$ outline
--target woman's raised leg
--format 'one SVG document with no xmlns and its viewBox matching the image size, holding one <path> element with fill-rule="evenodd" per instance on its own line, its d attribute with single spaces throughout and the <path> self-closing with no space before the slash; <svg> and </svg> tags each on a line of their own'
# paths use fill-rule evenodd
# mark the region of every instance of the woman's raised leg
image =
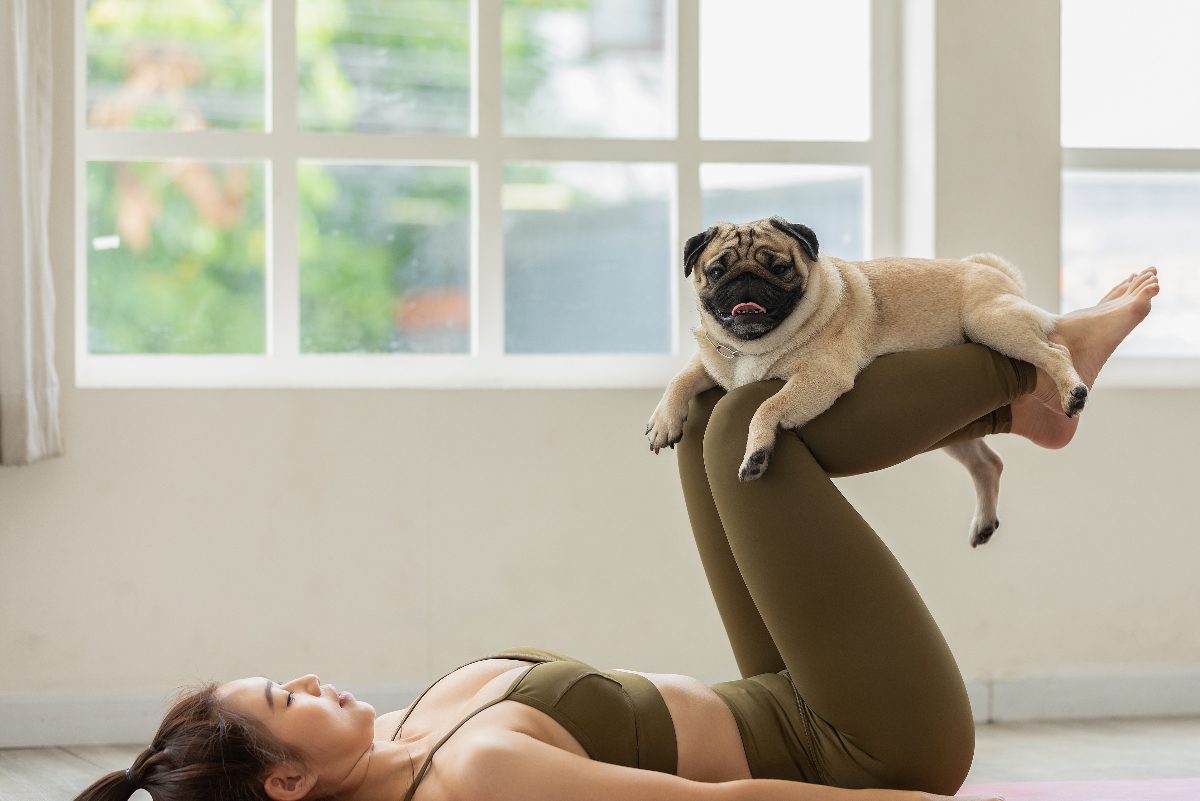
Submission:
<svg viewBox="0 0 1200 801">
<path fill-rule="evenodd" d="M 780 436 L 768 472 L 751 483 L 736 478 L 751 418 L 760 404 L 783 385 L 779 382 L 759 382 L 730 392 L 715 406 L 704 437 L 703 454 L 710 490 L 738 573 L 814 724 L 810 743 L 830 782 L 846 786 L 875 786 L 954 794 L 969 770 L 974 750 L 974 725 L 962 677 L 941 632 L 908 577 L 891 552 L 833 484 L 807 444 L 796 436 Z M 969 411 L 959 418 L 959 426 L 977 417 Z"/>
<path fill-rule="evenodd" d="M 1007 431 L 1011 423 L 1010 403 L 1034 389 L 1037 371 L 1034 365 L 1005 356 L 975 342 L 943 348 L 902 352 L 881 356 L 858 375 L 854 388 L 840 397 L 829 409 L 795 432 L 780 431 L 780 438 L 800 436 L 829 475 L 836 477 L 873 471 L 897 464 L 915 455 L 966 438 Z"/>
<path fill-rule="evenodd" d="M 785 666 L 772 638 L 756 608 L 734 559 L 708 483 L 703 454 L 704 433 L 713 409 L 726 392 L 718 387 L 702 393 L 691 401 L 682 439 L 678 445 L 678 464 L 685 502 L 700 558 L 742 677 L 784 670 Z"/>
<path fill-rule="evenodd" d="M 700 556 L 743 677 L 787 669 L 816 721 L 814 736 L 831 781 L 862 785 L 865 776 L 876 784 L 955 792 L 970 765 L 974 729 L 960 674 L 934 621 L 894 557 L 834 487 L 806 444 L 790 432 L 781 432 L 780 445 L 788 455 L 777 475 L 775 463 L 763 478 L 747 484 L 737 481 L 737 463 L 730 474 L 726 458 L 743 447 L 752 411 L 783 384 L 777 381 L 747 386 L 726 395 L 716 388 L 693 400 L 678 454 L 685 497 Z M 1029 378 L 1018 364 L 977 344 L 886 356 L 863 371 L 855 388 L 803 430 L 816 425 L 827 456 L 848 473 L 879 468 L 902 460 L 973 424 L 1024 390 Z M 741 505 L 750 496 L 760 496 L 752 511 Z M 897 664 L 897 650 L 915 665 Z M 930 752 L 938 754 L 937 767 L 930 766 Z"/>
<path fill-rule="evenodd" d="M 996 409 L 1024 390 L 1033 367 L 1005 358 L 980 345 L 963 345 L 955 348 L 909 352 L 882 357 L 863 371 L 855 387 L 802 431 L 816 429 L 819 450 L 845 474 L 878 469 L 928 449 L 937 442 L 992 433 L 1004 418 Z M 712 495 L 704 464 L 703 441 L 711 413 L 725 393 L 716 387 L 692 400 L 679 449 L 678 462 L 685 501 L 701 561 L 742 677 L 783 670 L 785 665 L 738 569 Z M 762 382 L 767 386 L 781 387 L 783 382 Z M 793 432 L 781 432 L 780 437 L 793 437 Z"/>
</svg>

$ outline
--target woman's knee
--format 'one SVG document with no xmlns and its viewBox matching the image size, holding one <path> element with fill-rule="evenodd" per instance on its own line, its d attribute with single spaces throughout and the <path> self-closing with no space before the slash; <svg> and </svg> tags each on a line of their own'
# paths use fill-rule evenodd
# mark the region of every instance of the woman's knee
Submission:
<svg viewBox="0 0 1200 801">
<path fill-rule="evenodd" d="M 775 379 L 750 383 L 727 392 L 718 400 L 712 410 L 705 434 L 705 441 L 713 440 L 715 444 L 722 445 L 741 437 L 740 447 L 744 448 L 751 418 L 764 401 L 782 389 L 785 382 Z"/>
<path fill-rule="evenodd" d="M 690 400 L 687 413 L 683 427 L 683 440 L 692 443 L 699 445 L 702 441 L 712 413 L 716 405 L 725 393 L 725 389 L 715 387 L 698 394 Z"/>
<path fill-rule="evenodd" d="M 914 730 L 903 746 L 894 753 L 881 757 L 888 767 L 880 771 L 882 781 L 894 789 L 917 789 L 936 794 L 953 796 L 963 784 L 971 768 L 975 751 L 975 726 L 967 704 L 964 712 L 956 709 L 936 723 L 915 724 Z"/>
</svg>

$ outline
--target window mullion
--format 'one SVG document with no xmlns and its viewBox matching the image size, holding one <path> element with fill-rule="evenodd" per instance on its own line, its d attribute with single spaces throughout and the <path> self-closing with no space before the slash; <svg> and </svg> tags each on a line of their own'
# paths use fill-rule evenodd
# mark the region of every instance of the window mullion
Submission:
<svg viewBox="0 0 1200 801">
<path fill-rule="evenodd" d="M 900 50 L 901 7 L 890 0 L 871 0 L 869 21 L 871 40 L 871 146 L 867 165 L 869 169 L 868 196 L 864 209 L 867 215 L 863 230 L 870 232 L 870 242 L 867 253 L 868 258 L 884 253 L 901 252 L 900 215 L 897 210 L 901 208 L 900 179 L 901 152 L 900 147 L 900 77 L 902 70 Z"/>
<path fill-rule="evenodd" d="M 299 298 L 297 161 L 300 155 L 297 114 L 296 0 L 271 0 L 271 13 L 269 59 L 270 78 L 269 119 L 271 151 L 268 178 L 270 188 L 268 216 L 271 234 L 267 266 L 269 306 L 267 311 L 268 329 L 268 352 L 272 357 L 291 358 L 299 354 Z"/>
<path fill-rule="evenodd" d="M 685 240 L 700 230 L 703 219 L 700 178 L 701 148 L 699 133 L 699 63 L 700 8 L 697 2 L 677 2 L 675 18 L 677 23 L 675 42 L 677 59 L 676 78 L 677 119 L 676 204 L 672 237 L 673 252 L 668 266 L 671 271 L 671 304 L 675 312 L 673 352 L 691 354 L 694 343 L 689 332 L 699 322 L 691 300 L 690 282 L 682 276 L 682 245 Z"/>
<path fill-rule="evenodd" d="M 504 286 L 502 193 L 504 146 L 501 128 L 502 58 L 501 3 L 476 0 L 474 7 L 473 51 L 474 55 L 473 78 L 478 162 L 475 185 L 475 242 L 472 304 L 474 311 L 473 353 L 485 360 L 500 358 L 504 351 Z"/>
</svg>

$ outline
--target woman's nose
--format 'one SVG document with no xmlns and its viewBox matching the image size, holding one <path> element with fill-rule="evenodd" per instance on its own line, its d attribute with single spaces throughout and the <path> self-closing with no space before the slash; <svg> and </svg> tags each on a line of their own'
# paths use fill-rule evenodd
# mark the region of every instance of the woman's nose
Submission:
<svg viewBox="0 0 1200 801">
<path fill-rule="evenodd" d="M 319 677 L 314 674 L 306 674 L 287 683 L 288 689 L 304 691 L 314 695 L 322 695 Z"/>
</svg>

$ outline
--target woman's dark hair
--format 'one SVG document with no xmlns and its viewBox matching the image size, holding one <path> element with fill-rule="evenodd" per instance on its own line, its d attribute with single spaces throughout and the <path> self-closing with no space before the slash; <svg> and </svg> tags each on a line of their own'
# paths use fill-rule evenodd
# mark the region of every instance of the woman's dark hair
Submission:
<svg viewBox="0 0 1200 801">
<path fill-rule="evenodd" d="M 253 719 L 222 706 L 216 696 L 217 683 L 211 682 L 191 690 L 185 690 L 164 717 L 148 748 L 138 755 L 128 771 L 115 771 L 99 779 L 77 796 L 75 801 L 126 801 L 136 789 L 145 789 L 157 801 L 268 801 L 263 782 L 270 767 L 289 761 L 306 763 L 301 754 L 277 741 Z"/>
</svg>

